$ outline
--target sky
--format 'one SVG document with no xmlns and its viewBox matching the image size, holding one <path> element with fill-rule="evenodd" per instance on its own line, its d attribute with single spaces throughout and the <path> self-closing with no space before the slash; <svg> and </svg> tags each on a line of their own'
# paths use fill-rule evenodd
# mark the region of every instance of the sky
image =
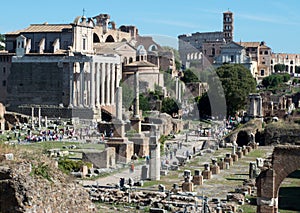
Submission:
<svg viewBox="0 0 300 213">
<path fill-rule="evenodd" d="M 148 1 L 140 0 L 54 0 L 47 1 L 29 0 L 11 0 L 1 4 L 0 21 L 0 34 L 1 34 L 25 28 L 32 24 L 40 24 L 47 22 L 50 24 L 69 24 L 78 16 L 83 14 L 88 17 L 93 17 L 101 13 L 107 13 L 111 15 L 111 20 L 115 22 L 118 27 L 122 25 L 135 25 L 139 30 L 139 35 L 151 35 L 162 45 L 177 46 L 177 36 L 183 34 L 189 34 L 197 32 L 207 32 L 222 31 L 222 13 L 229 10 L 234 13 L 234 41 L 265 41 L 268 46 L 276 53 L 300 53 L 300 39 L 298 39 L 300 34 L 300 0 L 195 0 L 152 0 Z"/>
</svg>

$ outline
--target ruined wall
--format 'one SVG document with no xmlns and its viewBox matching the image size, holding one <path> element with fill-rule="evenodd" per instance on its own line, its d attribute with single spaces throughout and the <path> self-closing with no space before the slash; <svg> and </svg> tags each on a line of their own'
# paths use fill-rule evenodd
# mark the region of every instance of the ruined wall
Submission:
<svg viewBox="0 0 300 213">
<path fill-rule="evenodd" d="M 300 143 L 300 128 L 299 124 L 289 123 L 279 122 L 276 122 L 269 124 L 265 127 L 264 134 L 264 141 L 265 145 L 276 144 L 292 144 L 299 145 Z"/>
<path fill-rule="evenodd" d="M 96 212 L 94 204 L 89 200 L 89 196 L 86 190 L 82 186 L 77 184 L 74 180 L 67 176 L 57 169 L 55 169 L 54 163 L 50 162 L 49 159 L 43 159 L 32 154 L 29 155 L 34 159 L 29 160 L 28 156 L 24 155 L 17 159 L 8 162 L 8 161 L 1 159 L 0 170 L 0 212 L 4 213 L 9 212 L 88 212 Z M 49 175 L 49 181 L 47 178 L 36 175 L 35 168 L 40 168 L 44 166 Z"/>
<path fill-rule="evenodd" d="M 116 162 L 115 149 L 114 147 L 109 147 L 102 151 L 93 151 L 83 152 L 82 156 L 82 160 L 85 161 L 91 162 L 95 168 L 105 168 L 114 167 Z"/>
</svg>

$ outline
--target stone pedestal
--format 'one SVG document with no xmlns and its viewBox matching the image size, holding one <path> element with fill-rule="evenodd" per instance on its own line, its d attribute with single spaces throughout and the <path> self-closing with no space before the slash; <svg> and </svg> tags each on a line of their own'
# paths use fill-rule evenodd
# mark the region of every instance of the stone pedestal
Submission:
<svg viewBox="0 0 300 213">
<path fill-rule="evenodd" d="M 212 175 L 212 171 L 208 170 L 203 170 L 202 173 L 203 179 L 211 179 Z"/>
<path fill-rule="evenodd" d="M 243 152 L 241 151 L 237 151 L 238 158 L 241 159 L 243 156 Z"/>
<path fill-rule="evenodd" d="M 236 154 L 231 154 L 231 158 L 233 159 L 233 162 L 237 162 L 238 160 L 238 155 Z"/>
<path fill-rule="evenodd" d="M 248 155 L 248 149 L 245 147 L 244 146 L 242 151 L 244 156 L 245 154 L 245 156 Z"/>
<path fill-rule="evenodd" d="M 226 154 L 226 156 L 224 160 L 225 163 L 229 163 L 229 166 L 232 166 L 233 164 L 233 159 L 231 158 L 231 154 Z"/>
<path fill-rule="evenodd" d="M 132 157 L 134 153 L 133 152 L 134 148 L 133 147 L 133 142 L 127 140 L 129 139 L 126 138 L 110 138 L 108 142 L 106 142 L 106 146 L 109 147 L 114 147 L 116 151 L 116 162 L 119 163 L 128 163 L 131 161 L 131 157 Z"/>
<path fill-rule="evenodd" d="M 221 158 L 219 163 L 218 164 L 221 170 L 225 169 L 225 165 L 224 158 Z"/>
<path fill-rule="evenodd" d="M 142 166 L 141 176 L 141 180 L 147 180 L 148 178 L 148 167 L 144 165 L 145 166 Z"/>
<path fill-rule="evenodd" d="M 182 191 L 185 192 L 193 192 L 194 190 L 194 186 L 193 182 L 183 182 L 182 185 Z"/>
<path fill-rule="evenodd" d="M 246 146 L 246 148 L 248 151 L 248 153 L 252 151 L 252 147 L 250 146 Z"/>
<path fill-rule="evenodd" d="M 123 138 L 125 135 L 125 125 L 122 121 L 118 120 L 114 120 L 113 122 L 114 132 L 113 131 L 114 137 L 120 138 Z"/>
<path fill-rule="evenodd" d="M 193 176 L 192 183 L 193 181 L 194 185 L 203 185 L 203 176 L 201 175 L 197 176 Z"/>
<path fill-rule="evenodd" d="M 149 137 L 147 137 L 142 133 L 138 134 L 136 134 L 132 137 L 130 139 L 134 144 L 134 153 L 138 155 L 140 157 L 149 156 Z"/>
<path fill-rule="evenodd" d="M 132 129 L 133 129 L 138 133 L 142 132 L 141 131 L 141 119 L 138 117 L 133 117 L 129 120 L 131 121 L 131 125 Z"/>
<path fill-rule="evenodd" d="M 213 165 L 211 168 L 212 175 L 213 174 L 219 174 L 220 172 L 220 167 L 217 165 Z"/>
</svg>

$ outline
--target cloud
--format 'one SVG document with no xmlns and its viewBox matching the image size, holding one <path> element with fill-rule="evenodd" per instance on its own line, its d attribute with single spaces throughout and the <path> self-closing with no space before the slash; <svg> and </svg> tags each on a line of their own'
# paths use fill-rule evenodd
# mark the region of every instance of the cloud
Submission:
<svg viewBox="0 0 300 213">
<path fill-rule="evenodd" d="M 283 25 L 281 24 L 288 25 L 300 26 L 299 22 L 295 22 L 285 19 L 287 18 L 281 17 L 270 17 L 257 15 L 243 14 L 237 14 L 236 16 L 240 18 L 251 20 L 262 22 L 269 23 L 278 24 Z"/>
</svg>

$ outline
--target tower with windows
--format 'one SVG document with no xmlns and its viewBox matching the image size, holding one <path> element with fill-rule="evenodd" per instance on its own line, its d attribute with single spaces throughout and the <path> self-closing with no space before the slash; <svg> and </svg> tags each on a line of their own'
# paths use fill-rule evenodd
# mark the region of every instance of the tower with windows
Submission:
<svg viewBox="0 0 300 213">
<path fill-rule="evenodd" d="M 223 28 L 224 38 L 227 43 L 231 41 L 233 41 L 233 32 L 234 28 L 233 23 L 234 19 L 233 17 L 233 13 L 229 11 L 223 13 Z"/>
</svg>

